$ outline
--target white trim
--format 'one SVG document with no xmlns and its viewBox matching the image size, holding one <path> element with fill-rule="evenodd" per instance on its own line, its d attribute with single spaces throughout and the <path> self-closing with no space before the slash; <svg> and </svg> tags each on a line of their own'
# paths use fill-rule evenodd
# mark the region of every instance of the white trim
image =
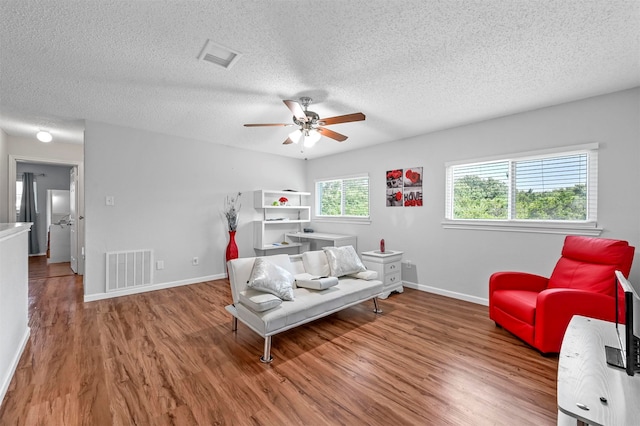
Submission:
<svg viewBox="0 0 640 426">
<path fill-rule="evenodd" d="M 102 293 L 87 295 L 84 296 L 84 302 L 89 302 L 136 294 L 175 287 L 200 283 L 208 281 L 218 280 L 227 278 L 227 274 L 215 274 L 217 275 L 212 275 L 182 280 L 139 287 L 133 287 L 125 290 L 115 291 L 111 291 L 108 293 Z"/>
<path fill-rule="evenodd" d="M 370 224 L 371 204 L 371 195 L 370 191 L 371 187 L 371 179 L 368 172 L 362 172 L 364 173 L 343 176 L 339 177 L 323 178 L 318 178 L 314 180 L 313 189 L 313 206 L 311 220 L 319 222 L 341 223 L 358 224 Z M 358 179 L 361 178 L 367 178 L 368 200 L 368 204 L 369 216 L 346 216 L 342 215 L 338 216 L 318 216 L 317 213 L 319 209 L 319 197 L 317 189 L 317 185 L 319 182 L 342 181 L 352 179 Z"/>
<path fill-rule="evenodd" d="M 523 232 L 532 233 L 561 234 L 565 234 L 591 236 L 598 236 L 603 232 L 603 228 L 597 227 L 596 222 L 587 222 L 581 223 L 577 222 L 573 222 L 513 221 L 485 220 L 450 220 L 446 219 L 441 222 L 443 229 L 460 229 L 490 231 Z"/>
<path fill-rule="evenodd" d="M 366 225 L 370 225 L 372 221 L 371 221 L 370 217 L 357 217 L 353 218 L 342 216 L 338 217 L 322 216 L 316 216 L 311 220 L 314 222 L 336 223 L 355 224 Z"/>
<path fill-rule="evenodd" d="M 4 374 L 3 381 L 0 386 L 0 406 L 5 396 L 18 365 L 21 357 L 24 351 L 29 340 L 30 334 L 30 329 L 31 328 L 27 327 L 21 341 L 19 346 L 12 360 L 10 367 Z"/>
<path fill-rule="evenodd" d="M 580 235 L 598 236 L 602 233 L 602 228 L 597 228 L 598 172 L 598 151 L 599 143 L 593 143 L 560 147 L 501 156 L 495 156 L 478 159 L 454 161 L 445 163 L 445 217 L 442 222 L 443 228 L 493 230 L 523 232 L 546 233 L 568 233 Z M 587 203 L 586 210 L 587 220 L 583 222 L 579 221 L 556 221 L 512 219 L 515 213 L 516 203 L 514 191 L 516 175 L 514 169 L 516 163 L 541 158 L 553 158 L 554 154 L 563 155 L 587 155 Z M 453 169 L 459 166 L 472 166 L 499 162 L 509 163 L 511 168 L 509 174 L 508 197 L 510 210 L 508 213 L 510 218 L 505 220 L 469 219 L 453 219 Z"/>
<path fill-rule="evenodd" d="M 455 292 L 421 284 L 405 281 L 403 281 L 403 285 L 410 288 L 425 292 L 436 294 L 443 296 L 465 301 L 486 306 L 488 306 L 488 299 L 472 296 L 462 293 Z"/>
<path fill-rule="evenodd" d="M 320 182 L 338 180 L 352 179 L 365 177 L 369 178 L 369 173 L 367 172 L 361 172 L 363 173 L 359 173 L 348 175 L 335 176 L 323 178 L 316 178 L 314 181 L 314 189 L 315 187 L 315 183 Z"/>
<path fill-rule="evenodd" d="M 478 163 L 482 163 L 496 161 L 507 161 L 516 158 L 519 160 L 523 160 L 539 157 L 544 157 L 552 154 L 563 153 L 570 153 L 582 151 L 585 152 L 596 150 L 599 148 L 599 143 L 595 142 L 569 146 L 564 146 L 532 151 L 512 153 L 472 159 L 451 161 L 452 162 L 445 162 L 445 167 L 467 164 L 472 165 Z"/>
</svg>

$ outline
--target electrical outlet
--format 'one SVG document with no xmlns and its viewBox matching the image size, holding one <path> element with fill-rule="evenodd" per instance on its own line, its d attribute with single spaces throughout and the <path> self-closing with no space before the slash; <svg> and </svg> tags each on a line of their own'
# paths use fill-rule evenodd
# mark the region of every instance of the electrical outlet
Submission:
<svg viewBox="0 0 640 426">
<path fill-rule="evenodd" d="M 156 270 L 160 270 L 164 269 L 164 261 L 160 260 L 156 262 Z"/>
<path fill-rule="evenodd" d="M 199 258 L 197 257 L 193 257 L 192 261 L 192 265 L 195 266 L 199 265 Z"/>
<path fill-rule="evenodd" d="M 412 264 L 411 260 L 407 260 L 404 262 L 402 263 L 405 263 L 407 269 L 411 269 L 412 268 Z"/>
</svg>

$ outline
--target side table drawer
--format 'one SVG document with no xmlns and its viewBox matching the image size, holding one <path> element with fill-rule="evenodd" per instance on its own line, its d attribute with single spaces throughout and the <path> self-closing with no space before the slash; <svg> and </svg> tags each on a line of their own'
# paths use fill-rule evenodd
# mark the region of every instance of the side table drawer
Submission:
<svg viewBox="0 0 640 426">
<path fill-rule="evenodd" d="M 401 263 L 402 262 L 398 261 L 387 264 L 384 265 L 384 273 L 385 275 L 389 274 L 393 274 L 397 272 L 401 272 Z"/>
<path fill-rule="evenodd" d="M 384 285 L 387 286 L 394 284 L 402 283 L 401 282 L 401 271 L 398 271 L 398 272 L 390 274 L 385 274 Z"/>
</svg>

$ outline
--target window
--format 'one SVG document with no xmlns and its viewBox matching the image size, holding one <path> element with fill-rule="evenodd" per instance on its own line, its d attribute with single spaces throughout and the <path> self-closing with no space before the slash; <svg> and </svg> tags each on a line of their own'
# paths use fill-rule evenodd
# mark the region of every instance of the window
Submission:
<svg viewBox="0 0 640 426">
<path fill-rule="evenodd" d="M 594 228 L 597 216 L 597 143 L 583 146 L 543 152 L 523 154 L 509 158 L 503 158 L 452 164 L 447 164 L 447 180 L 446 221 L 495 221 L 503 221 L 515 223 L 554 223 L 591 224 Z"/>
<path fill-rule="evenodd" d="M 16 218 L 18 218 L 19 213 L 22 199 L 23 189 L 23 184 L 22 180 L 16 180 Z M 39 213 L 37 199 L 37 182 L 34 180 L 33 184 L 34 200 L 37 215 Z"/>
<path fill-rule="evenodd" d="M 316 181 L 316 216 L 320 218 L 344 218 L 369 219 L 369 177 L 365 175 L 351 177 Z"/>
<path fill-rule="evenodd" d="M 21 202 L 23 189 L 23 185 L 21 180 L 17 180 L 16 183 L 16 218 L 19 213 Z"/>
</svg>

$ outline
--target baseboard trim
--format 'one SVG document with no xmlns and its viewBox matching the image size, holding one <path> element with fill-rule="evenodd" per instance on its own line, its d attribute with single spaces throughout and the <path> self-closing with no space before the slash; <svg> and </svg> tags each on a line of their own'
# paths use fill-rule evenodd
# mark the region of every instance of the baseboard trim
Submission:
<svg viewBox="0 0 640 426">
<path fill-rule="evenodd" d="M 21 357 L 24 351 L 29 340 L 30 334 L 30 329 L 31 328 L 27 327 L 21 341 L 19 346 L 12 360 L 9 370 L 5 373 L 0 389 L 0 406 L 1 406 L 12 379 L 14 375 L 18 365 Z"/>
<path fill-rule="evenodd" d="M 217 280 L 227 278 L 226 274 L 215 274 L 217 275 L 212 275 L 176 281 L 164 283 L 155 284 L 141 287 L 137 287 L 129 289 L 116 291 L 86 295 L 84 297 L 84 302 L 89 302 L 113 298 L 137 294 L 164 289 L 192 284 L 201 283 L 207 281 Z"/>
<path fill-rule="evenodd" d="M 403 281 L 404 286 L 426 292 L 431 293 L 466 301 L 477 304 L 488 306 L 488 299 L 481 298 L 461 293 L 455 292 L 421 284 Z"/>
</svg>

